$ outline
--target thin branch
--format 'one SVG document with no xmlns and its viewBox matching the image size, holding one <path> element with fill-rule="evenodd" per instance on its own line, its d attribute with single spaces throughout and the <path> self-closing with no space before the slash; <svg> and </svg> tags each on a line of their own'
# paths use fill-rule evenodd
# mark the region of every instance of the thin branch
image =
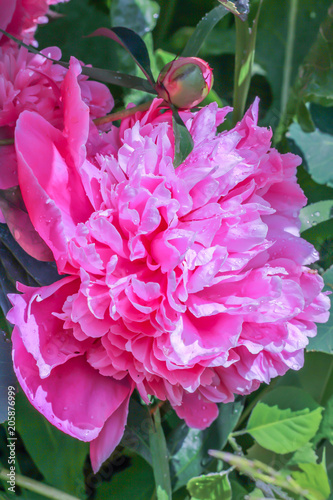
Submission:
<svg viewBox="0 0 333 500">
<path fill-rule="evenodd" d="M 61 491 L 55 488 L 40 482 L 19 474 L 15 474 L 15 484 L 30 491 L 40 494 L 47 498 L 54 500 L 79 500 L 78 498 Z M 4 480 L 8 480 L 10 472 L 9 470 L 2 468 L 0 471 L 0 478 Z"/>
<path fill-rule="evenodd" d="M 283 72 L 283 78 L 281 98 L 281 112 L 283 113 L 285 110 L 287 105 L 291 83 L 292 69 L 293 58 L 296 33 L 297 15 L 298 9 L 298 0 L 290 0 L 290 7 L 288 21 L 288 31 L 287 36 L 285 56 Z"/>
<path fill-rule="evenodd" d="M 137 112 L 141 111 L 145 111 L 148 110 L 152 102 L 152 100 L 149 101 L 134 107 L 116 112 L 110 114 L 103 117 L 98 118 L 94 120 L 95 125 L 100 125 L 123 119 L 133 115 Z"/>
</svg>

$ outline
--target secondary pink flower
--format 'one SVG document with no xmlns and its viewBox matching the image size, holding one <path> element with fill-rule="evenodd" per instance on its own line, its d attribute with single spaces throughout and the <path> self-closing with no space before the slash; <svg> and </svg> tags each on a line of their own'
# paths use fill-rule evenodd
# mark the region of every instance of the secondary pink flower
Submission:
<svg viewBox="0 0 333 500">
<path fill-rule="evenodd" d="M 67 69 L 41 56 L 30 53 L 24 48 L 6 45 L 0 48 L 0 139 L 13 139 L 17 119 L 23 110 L 35 111 L 57 128 L 63 128 L 64 112 L 61 97 L 61 90 Z M 80 75 L 79 80 L 82 99 L 89 107 L 91 119 L 106 115 L 112 108 L 114 103 L 108 88 L 103 84 L 93 81 L 89 81 L 86 76 Z M 18 185 L 17 170 L 17 163 L 14 145 L 0 146 L 0 189 L 6 189 Z M 61 60 L 61 51 L 56 46 L 42 50 L 43 54 L 56 60 Z M 0 221 L 4 221 L 0 211 Z"/>
<path fill-rule="evenodd" d="M 46 15 L 49 10 L 49 6 L 68 1 L 69 0 L 0 0 L 0 28 L 6 31 L 17 38 L 23 40 L 27 43 L 33 43 L 36 29 L 38 24 L 44 24 L 48 22 Z M 0 34 L 0 45 L 8 42 L 8 38 L 1 33 Z"/>
<path fill-rule="evenodd" d="M 95 472 L 120 440 L 125 424 L 130 393 L 135 386 L 148 404 L 148 395 L 168 400 L 188 425 L 202 429 L 208 426 L 218 415 L 217 403 L 233 401 L 234 394 L 248 394 L 273 377 L 302 366 L 304 349 L 310 337 L 316 334 L 315 322 L 326 322 L 330 300 L 322 292 L 322 278 L 306 266 L 319 258 L 314 248 L 299 236 L 299 209 L 307 202 L 296 181 L 296 169 L 300 159 L 292 154 L 281 155 L 271 147 L 271 131 L 257 126 L 258 106 L 257 100 L 234 130 L 217 134 L 216 129 L 229 111 L 212 104 L 187 117 L 186 124 L 194 140 L 194 149 L 184 163 L 174 170 L 169 116 L 157 120 L 157 100 L 153 104 L 149 122 L 143 114 L 132 126 L 116 128 L 100 137 L 89 123 L 89 110 L 81 100 L 76 76 L 81 68 L 73 59 L 64 89 L 65 127 L 62 133 L 36 113 L 25 112 L 20 116 L 16 130 L 20 187 L 33 224 L 53 253 L 60 271 L 69 275 L 50 287 L 36 288 L 18 286 L 23 295 L 10 295 L 14 306 L 7 318 L 16 325 L 13 334 L 13 357 L 16 374 L 31 403 L 58 427 L 73 436 L 91 442 L 91 458 Z"/>
</svg>

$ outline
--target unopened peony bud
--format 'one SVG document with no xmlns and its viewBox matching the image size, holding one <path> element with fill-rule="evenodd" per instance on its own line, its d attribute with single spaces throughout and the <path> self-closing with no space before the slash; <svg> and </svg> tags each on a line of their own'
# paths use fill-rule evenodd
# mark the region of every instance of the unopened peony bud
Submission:
<svg viewBox="0 0 333 500">
<path fill-rule="evenodd" d="M 212 70 L 206 62 L 199 58 L 193 57 L 180 57 L 180 58 L 167 64 L 162 70 L 158 78 L 156 88 L 160 97 L 178 107 L 183 109 L 187 108 L 191 108 L 199 104 L 208 94 L 213 84 L 213 75 Z"/>
</svg>

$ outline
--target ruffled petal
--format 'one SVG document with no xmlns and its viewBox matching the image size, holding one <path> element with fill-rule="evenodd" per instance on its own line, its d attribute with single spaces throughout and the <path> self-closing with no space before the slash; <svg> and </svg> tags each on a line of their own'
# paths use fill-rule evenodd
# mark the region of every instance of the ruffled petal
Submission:
<svg viewBox="0 0 333 500">
<path fill-rule="evenodd" d="M 129 392 L 128 397 L 124 400 L 113 414 L 108 419 L 98 437 L 90 443 L 90 459 L 94 473 L 97 473 L 102 464 L 111 454 L 119 443 L 123 435 L 127 419 L 130 394 Z"/>
</svg>

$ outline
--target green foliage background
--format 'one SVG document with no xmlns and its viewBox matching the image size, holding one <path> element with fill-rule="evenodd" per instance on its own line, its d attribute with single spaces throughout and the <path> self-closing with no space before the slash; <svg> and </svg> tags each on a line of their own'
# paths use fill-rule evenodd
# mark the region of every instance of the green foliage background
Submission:
<svg viewBox="0 0 333 500">
<path fill-rule="evenodd" d="M 246 398 L 236 398 L 235 402 L 220 406 L 219 417 L 208 430 L 202 431 L 188 428 L 166 404 L 161 411 L 161 425 L 166 439 L 168 464 L 172 486 L 172 495 L 155 483 L 151 451 L 155 439 L 158 446 L 159 436 L 149 436 L 146 409 L 135 398 L 131 403 L 129 420 L 123 441 L 97 475 L 93 474 L 89 462 L 87 445 L 71 438 L 51 426 L 27 401 L 20 389 L 16 398 L 17 454 L 17 473 L 59 490 L 57 498 L 64 492 L 79 499 L 149 500 L 153 499 L 234 500 L 268 498 L 320 500 L 332 499 L 333 469 L 333 317 L 326 324 L 318 326 L 318 336 L 310 341 L 303 369 L 298 372 L 289 372 Z M 264 0 L 259 20 L 255 57 L 247 105 L 258 94 L 261 100 L 261 124 L 273 127 L 276 146 L 281 152 L 291 151 L 302 155 L 303 163 L 298 172 L 299 181 L 309 201 L 301 213 L 302 235 L 318 249 L 321 260 L 313 266 L 323 275 L 327 291 L 333 291 L 333 5 L 329 0 Z M 61 47 L 65 62 L 72 55 L 95 67 L 116 70 L 142 76 L 128 55 L 111 41 L 104 38 L 83 38 L 99 27 L 124 26 L 131 28 L 143 37 L 149 50 L 152 68 L 155 78 L 163 65 L 181 52 L 202 16 L 218 4 L 213 0 L 72 0 L 53 8 L 62 15 L 38 29 L 39 48 L 55 45 Z M 234 74 L 236 42 L 234 17 L 229 13 L 212 31 L 198 54 L 213 66 L 215 78 L 214 88 L 206 102 L 216 100 L 220 105 L 233 103 Z M 137 104 L 151 98 L 142 92 L 110 86 L 118 110 L 131 101 Z M 5 422 L 0 428 L 0 463 L 7 468 L 7 426 Z M 0 378 L 0 392 L 12 382 L 12 373 L 1 349 L 0 361 L 6 368 L 6 378 Z M 47 496 L 22 487 L 17 489 L 17 498 L 39 500 Z M 0 499 L 12 498 L 3 479 L 0 484 Z M 252 0 L 250 19 L 254 17 L 260 1 Z M 9 330 L 2 313 L 0 320 L 2 330 Z M 208 453 L 209 449 L 217 450 L 213 456 Z M 291 12 L 296 7 L 296 18 Z"/>
</svg>

